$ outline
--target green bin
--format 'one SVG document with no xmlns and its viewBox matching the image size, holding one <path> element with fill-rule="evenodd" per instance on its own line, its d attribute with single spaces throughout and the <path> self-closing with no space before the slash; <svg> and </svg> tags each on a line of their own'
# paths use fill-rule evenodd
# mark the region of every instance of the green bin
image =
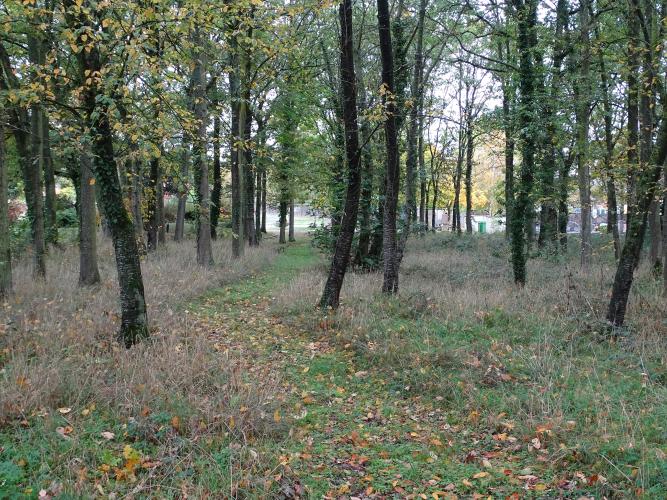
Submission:
<svg viewBox="0 0 667 500">
<path fill-rule="evenodd" d="M 478 232 L 481 233 L 486 233 L 486 222 L 478 222 Z"/>
</svg>

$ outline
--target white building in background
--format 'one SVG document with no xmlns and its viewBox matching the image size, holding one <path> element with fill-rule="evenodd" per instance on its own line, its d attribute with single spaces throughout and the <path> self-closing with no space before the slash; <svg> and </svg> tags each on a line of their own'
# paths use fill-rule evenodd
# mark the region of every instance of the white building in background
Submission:
<svg viewBox="0 0 667 500">
<path fill-rule="evenodd" d="M 482 233 L 494 233 L 504 231 L 506 222 L 504 216 L 492 216 L 485 214 L 472 213 L 472 220 L 473 232 Z M 441 209 L 435 209 L 435 228 L 441 230 L 451 230 L 451 214 L 447 214 L 447 210 Z M 461 226 L 463 231 L 465 231 L 465 211 L 461 212 Z M 431 226 L 433 210 L 427 210 L 429 227 Z"/>
</svg>

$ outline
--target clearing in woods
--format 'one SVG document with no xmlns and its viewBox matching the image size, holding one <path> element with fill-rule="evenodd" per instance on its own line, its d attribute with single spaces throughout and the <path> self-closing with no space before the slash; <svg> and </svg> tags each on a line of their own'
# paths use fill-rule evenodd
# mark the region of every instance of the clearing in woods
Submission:
<svg viewBox="0 0 667 500">
<path fill-rule="evenodd" d="M 601 283 L 565 275 L 547 261 L 536 261 L 545 284 L 517 292 L 503 273 L 509 272 L 505 243 L 497 237 L 458 238 L 450 235 L 435 235 L 413 241 L 402 271 L 402 293 L 397 299 L 379 295 L 379 275 L 349 274 L 343 293 L 343 304 L 338 313 L 326 315 L 314 308 L 326 268 L 309 242 L 287 245 L 264 271 L 207 293 L 181 310 L 190 315 L 188 336 L 169 349 L 198 352 L 195 340 L 205 337 L 204 348 L 214 353 L 212 372 L 227 370 L 224 384 L 210 389 L 211 397 L 225 397 L 223 406 L 233 409 L 222 415 L 196 413 L 186 393 L 156 394 L 151 405 L 129 417 L 113 405 L 64 408 L 47 417 L 35 413 L 2 431 L 3 457 L 1 465 L 5 496 L 35 496 L 42 487 L 47 495 L 129 495 L 145 497 L 189 497 L 366 498 L 575 497 L 631 496 L 662 497 L 666 492 L 666 375 L 658 352 L 652 358 L 639 347 L 602 339 L 586 316 Z M 197 381 L 199 367 L 193 373 L 193 387 L 205 394 L 207 378 Z M 164 397 L 173 398 L 167 410 L 157 411 Z M 469 282 L 473 292 L 460 292 L 461 279 Z"/>
</svg>

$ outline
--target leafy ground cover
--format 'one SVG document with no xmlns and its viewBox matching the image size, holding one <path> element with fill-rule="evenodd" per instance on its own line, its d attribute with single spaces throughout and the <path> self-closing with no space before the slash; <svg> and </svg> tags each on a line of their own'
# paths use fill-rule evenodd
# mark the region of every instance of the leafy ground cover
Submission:
<svg viewBox="0 0 667 500">
<path fill-rule="evenodd" d="M 664 323 L 639 322 L 627 338 L 611 340 L 602 336 L 594 319 L 599 283 L 565 275 L 517 293 L 496 270 L 506 268 L 503 242 L 493 239 L 469 240 L 440 235 L 416 241 L 406 260 L 399 299 L 378 295 L 376 275 L 351 275 L 342 294 L 346 299 L 339 313 L 321 314 L 313 305 L 322 285 L 323 263 L 307 243 L 291 245 L 277 255 L 267 270 L 207 293 L 178 311 L 191 315 L 190 335 L 201 339 L 217 361 L 208 368 L 225 374 L 208 393 L 222 399 L 218 412 L 193 412 L 186 393 L 157 394 L 154 402 L 129 417 L 112 406 L 86 404 L 33 415 L 6 425 L 0 435 L 3 451 L 0 475 L 4 497 L 44 495 L 75 498 L 81 495 L 154 497 L 349 498 L 593 498 L 664 497 L 667 480 L 667 394 L 664 355 L 649 329 L 661 334 Z M 475 297 L 465 294 L 454 281 L 463 274 Z M 639 289 L 650 299 L 651 278 L 643 275 Z M 539 259 L 540 277 L 550 277 L 550 262 Z M 187 338 L 171 347 L 189 352 Z M 647 300 L 642 308 L 661 307 Z M 202 385 L 216 378 L 202 377 Z M 158 402 L 171 397 L 169 406 Z"/>
</svg>

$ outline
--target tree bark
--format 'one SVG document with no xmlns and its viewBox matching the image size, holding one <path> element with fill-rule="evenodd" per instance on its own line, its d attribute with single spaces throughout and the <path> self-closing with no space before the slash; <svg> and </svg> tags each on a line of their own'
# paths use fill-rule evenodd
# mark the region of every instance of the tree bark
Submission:
<svg viewBox="0 0 667 500">
<path fill-rule="evenodd" d="M 590 56 L 591 50 L 590 46 L 589 25 L 590 0 L 580 0 L 579 16 L 580 32 L 580 51 L 577 58 L 578 72 L 574 91 L 576 122 L 576 154 L 579 194 L 581 209 L 581 257 L 580 264 L 583 269 L 588 269 L 591 263 L 592 255 L 591 232 L 591 182 L 589 158 L 589 142 L 588 138 L 590 115 L 590 98 L 592 89 L 590 83 Z"/>
<path fill-rule="evenodd" d="M 5 144 L 4 115 L 0 114 L 0 300 L 6 298 L 12 291 L 12 276 L 11 255 L 8 210 L 8 185 L 7 170 L 5 160 Z"/>
<path fill-rule="evenodd" d="M 182 152 L 180 174 L 180 182 L 181 186 L 179 187 L 177 211 L 174 234 L 174 241 L 181 241 L 184 237 L 184 230 L 186 207 L 188 195 L 188 182 L 190 155 L 189 147 L 185 140 L 185 133 L 182 140 Z"/>
<path fill-rule="evenodd" d="M 385 122 L 386 162 L 386 188 L 383 223 L 383 261 L 384 271 L 382 291 L 388 294 L 398 294 L 399 280 L 399 269 L 396 222 L 400 175 L 399 168 L 398 137 L 397 133 L 394 78 L 394 69 L 388 0 L 377 0 L 378 15 L 378 24 L 382 69 L 382 87 L 384 92 L 383 99 L 386 115 Z"/>
<path fill-rule="evenodd" d="M 131 221 L 125 208 L 117 172 L 113 146 L 113 133 L 109 120 L 109 105 L 107 99 L 97 99 L 102 94 L 95 81 L 84 89 L 83 98 L 87 124 L 92 132 L 92 152 L 94 156 L 93 168 L 97 186 L 101 189 L 104 212 L 108 220 L 115 250 L 118 279 L 120 287 L 121 321 L 119 339 L 128 348 L 149 335 L 144 289 L 138 250 Z M 90 50 L 82 50 L 78 53 L 82 82 L 87 74 L 104 74 L 98 47 L 89 44 Z M 68 23 L 75 33 L 83 33 L 94 30 L 89 21 L 80 14 L 75 17 L 67 14 Z M 73 5 L 73 0 L 66 0 L 67 8 Z M 78 39 L 77 43 L 82 46 L 86 43 Z"/>
<path fill-rule="evenodd" d="M 162 187 L 160 163 L 160 159 L 157 157 L 151 159 L 150 166 L 149 182 L 147 199 L 148 212 L 147 251 L 153 251 L 157 250 L 159 242 L 159 228 L 161 221 L 161 213 L 159 199 L 162 195 Z"/>
<path fill-rule="evenodd" d="M 289 205 L 289 219 L 288 238 L 289 242 L 295 242 L 295 230 L 294 226 L 295 222 L 294 219 L 295 213 L 294 200 L 290 198 Z"/>
<path fill-rule="evenodd" d="M 534 57 L 533 53 L 536 40 L 534 33 L 537 22 L 537 0 L 512 0 L 517 11 L 518 31 L 519 77 L 520 100 L 519 115 L 522 160 L 520 176 L 516 199 L 513 204 L 511 220 L 511 248 L 514 282 L 523 287 L 526 281 L 526 225 L 533 221 L 533 203 L 531 195 L 533 186 L 534 166 L 536 150 L 536 119 L 535 106 Z"/>
<path fill-rule="evenodd" d="M 213 264 L 211 241 L 209 172 L 207 157 L 207 136 L 208 114 L 206 94 L 206 52 L 201 49 L 202 39 L 199 27 L 194 27 L 193 44 L 196 49 L 192 80 L 193 86 L 193 112 L 196 123 L 196 129 L 193 139 L 193 165 L 197 190 L 197 264 L 207 267 Z"/>
<path fill-rule="evenodd" d="M 352 21 L 352 0 L 343 0 L 340 5 L 339 12 L 341 31 L 340 63 L 342 106 L 345 135 L 345 152 L 348 165 L 348 178 L 345 205 L 336 242 L 328 276 L 319 305 L 323 308 L 337 308 L 340 300 L 340 292 L 348 265 L 357 219 L 361 186 L 360 153 L 357 114 L 357 95 L 354 62 L 353 30 Z"/>
<path fill-rule="evenodd" d="M 267 205 L 266 201 L 267 191 L 267 174 L 266 169 L 262 169 L 262 190 L 261 209 L 262 213 L 261 220 L 261 232 L 265 234 L 267 233 L 266 226 L 266 221 Z"/>
<path fill-rule="evenodd" d="M 473 159 L 474 152 L 473 133 L 473 126 L 472 119 L 469 115 L 466 127 L 466 159 L 465 182 L 466 206 L 466 232 L 470 234 L 473 232 L 472 221 L 472 181 Z M 469 108 L 468 113 L 473 112 Z"/>
<path fill-rule="evenodd" d="M 212 144 L 213 146 L 213 187 L 211 197 L 211 212 L 210 216 L 211 226 L 211 236 L 212 240 L 217 240 L 217 229 L 219 220 L 221 200 L 222 178 L 221 172 L 220 145 L 221 126 L 219 112 L 214 105 L 213 130 Z"/>
<path fill-rule="evenodd" d="M 243 220 L 245 189 L 244 183 L 245 179 L 243 147 L 242 139 L 244 135 L 246 111 L 246 105 L 243 101 L 243 96 L 239 74 L 245 65 L 244 60 L 241 56 L 242 50 L 239 46 L 238 39 L 234 37 L 231 43 L 231 64 L 232 70 L 229 75 L 230 87 L 230 93 L 232 97 L 231 142 L 231 172 L 232 194 L 232 253 L 235 258 L 239 258 L 244 254 L 245 248 L 244 226 Z"/>
<path fill-rule="evenodd" d="M 82 151 L 80 159 L 80 174 L 79 179 L 80 183 L 79 196 L 79 250 L 80 256 L 79 285 L 88 286 L 98 283 L 100 279 L 97 261 L 96 223 L 95 192 L 95 181 L 92 170 L 91 159 L 87 151 Z"/>
<path fill-rule="evenodd" d="M 244 149 L 245 163 L 245 186 L 246 190 L 245 197 L 246 205 L 244 213 L 245 227 L 245 232 L 249 246 L 258 246 L 258 241 L 255 229 L 254 219 L 255 187 L 255 170 L 253 167 L 253 154 L 252 150 L 249 146 Z M 248 110 L 246 118 L 246 123 L 244 129 L 244 139 L 246 144 L 250 144 L 252 120 L 252 113 Z M 250 96 L 248 92 L 244 98 L 249 102 Z"/>
</svg>

